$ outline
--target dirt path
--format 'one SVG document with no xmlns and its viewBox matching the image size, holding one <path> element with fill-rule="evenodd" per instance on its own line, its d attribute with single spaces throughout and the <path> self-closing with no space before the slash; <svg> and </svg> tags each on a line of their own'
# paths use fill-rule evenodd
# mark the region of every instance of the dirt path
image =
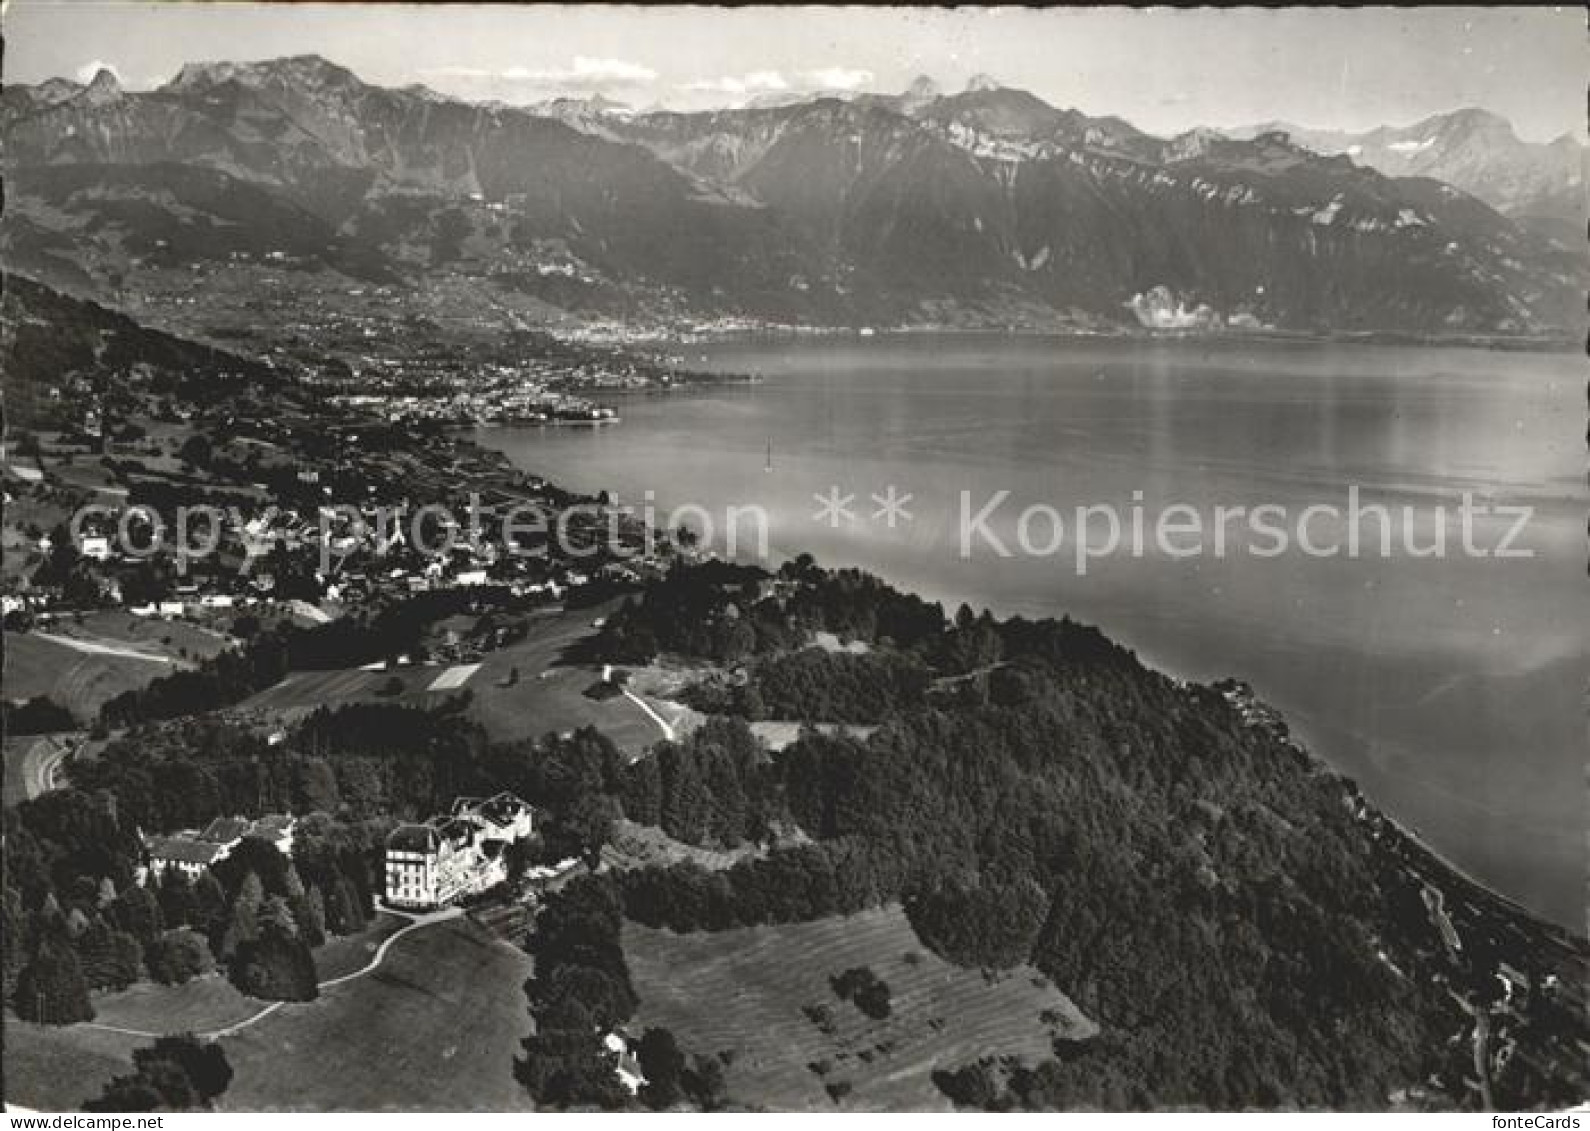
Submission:
<svg viewBox="0 0 1590 1131">
<path fill-rule="evenodd" d="M 366 976 L 380 967 L 392 945 L 408 934 L 421 928 L 460 917 L 465 913 L 460 907 L 450 907 L 443 910 L 418 916 L 384 907 L 385 912 L 412 920 L 382 942 L 368 964 L 357 971 L 318 983 L 318 989 L 323 992 Z M 251 1016 L 222 1028 L 198 1034 L 203 1040 L 214 1040 L 233 1035 L 252 1026 L 292 1002 L 278 1001 L 267 1005 Z M 155 1039 L 167 1034 L 101 1024 L 93 1022 L 83 1022 L 83 1027 L 137 1037 Z"/>
<path fill-rule="evenodd" d="M 169 665 L 175 663 L 171 658 L 134 649 L 118 643 L 63 635 L 39 631 L 35 631 L 34 635 L 38 638 L 58 644 L 76 651 L 92 654 L 113 656 Z"/>
<path fill-rule="evenodd" d="M 647 702 L 626 687 L 622 689 L 623 694 L 653 720 L 661 730 L 665 739 L 673 742 L 676 738 L 675 726 L 667 721 Z"/>
</svg>

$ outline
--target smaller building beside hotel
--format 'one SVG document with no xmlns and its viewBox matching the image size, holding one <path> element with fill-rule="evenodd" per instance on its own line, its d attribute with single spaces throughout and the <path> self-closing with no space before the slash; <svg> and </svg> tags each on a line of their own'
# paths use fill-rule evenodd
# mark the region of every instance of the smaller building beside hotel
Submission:
<svg viewBox="0 0 1590 1131">
<path fill-rule="evenodd" d="M 295 818 L 287 815 L 269 815 L 254 821 L 239 817 L 217 817 L 201 831 L 189 831 L 151 840 L 147 845 L 150 873 L 161 877 L 170 868 L 180 872 L 195 880 L 203 871 L 224 858 L 246 837 L 254 837 L 268 841 L 289 858 L 292 852 Z"/>
</svg>

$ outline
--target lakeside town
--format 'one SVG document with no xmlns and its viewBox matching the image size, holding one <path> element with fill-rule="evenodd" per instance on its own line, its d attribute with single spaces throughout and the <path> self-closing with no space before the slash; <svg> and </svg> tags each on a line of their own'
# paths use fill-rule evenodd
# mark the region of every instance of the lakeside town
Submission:
<svg viewBox="0 0 1590 1131">
<path fill-rule="evenodd" d="M 601 381 L 589 367 L 570 376 L 567 345 L 525 371 L 492 372 L 463 394 L 429 383 L 425 395 L 393 394 L 381 379 L 345 395 L 253 363 L 215 372 L 235 359 L 190 346 L 176 368 L 146 364 L 172 341 L 141 329 L 119 327 L 130 368 L 82 371 L 25 390 L 35 420 L 11 433 L 4 458 L 7 693 L 42 688 L 7 705 L 7 804 L 46 804 L 122 748 L 141 687 L 208 678 L 235 657 L 254 657 L 269 636 L 374 624 L 346 662 L 380 701 L 428 705 L 462 691 L 493 654 L 526 662 L 562 622 L 585 626 L 614 592 L 643 583 L 692 553 L 597 500 L 570 495 L 462 438 L 450 425 L 498 418 L 611 420 L 612 413 L 559 389 Z M 525 801 L 501 791 L 395 824 L 383 811 L 365 837 L 385 863 L 292 885 L 293 940 L 319 940 L 481 899 L 500 909 L 488 933 L 522 941 L 539 891 L 566 881 L 575 864 L 566 835 L 550 859 Z M 140 828 L 124 890 L 110 912 L 141 891 L 183 905 L 234 867 L 265 878 L 325 840 L 325 827 L 287 808 L 241 815 L 224 807 L 193 826 Z M 185 925 L 192 914 L 167 905 L 165 931 L 147 939 L 146 973 L 90 970 L 97 990 L 152 976 L 181 986 L 235 957 L 236 930 L 206 942 Z M 47 930 L 51 911 L 20 912 L 27 922 L 8 919 L 8 985 L 23 1016 L 50 1023 L 68 1020 L 30 963 L 14 941 Z M 303 712 L 241 702 L 227 724 L 271 751 L 298 744 Z M 589 724 L 605 716 L 583 685 L 527 688 L 531 711 Z M 313 995 L 312 959 L 291 950 L 276 977 L 235 972 L 249 994 Z M 604 1049 L 631 1095 L 644 1080 L 620 1033 Z M 517 662 L 478 693 L 508 701 L 521 678 Z M 189 509 L 214 517 L 187 541 L 172 535 Z M 611 684 L 599 679 L 633 717 L 637 735 L 658 727 Z M 195 698 L 156 715 L 224 707 L 200 688 Z M 103 314 L 75 305 L 89 335 L 104 330 Z M 56 667 L 76 663 L 89 682 L 58 679 Z M 386 627 L 417 604 L 426 609 L 414 623 Z M 408 518 L 429 508 L 444 517 L 426 524 Z M 559 673 L 535 669 L 525 683 Z M 273 677 L 251 689 L 269 695 Z"/>
</svg>

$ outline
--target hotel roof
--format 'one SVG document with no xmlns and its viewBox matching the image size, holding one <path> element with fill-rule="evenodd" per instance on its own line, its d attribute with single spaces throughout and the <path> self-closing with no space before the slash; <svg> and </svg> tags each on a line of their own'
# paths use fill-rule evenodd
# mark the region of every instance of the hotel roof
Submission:
<svg viewBox="0 0 1590 1131">
<path fill-rule="evenodd" d="M 209 865 L 224 855 L 225 848 L 223 844 L 211 841 L 204 841 L 182 836 L 166 838 L 151 848 L 150 855 L 152 861 L 160 861 Z"/>
<path fill-rule="evenodd" d="M 426 853 L 434 851 L 438 845 L 438 835 L 436 830 L 429 825 L 407 824 L 398 827 L 389 834 L 386 843 L 388 850 L 405 852 Z"/>
<path fill-rule="evenodd" d="M 219 817 L 213 820 L 195 839 L 219 844 L 223 844 L 237 841 L 250 831 L 250 822 L 241 818 Z"/>
</svg>

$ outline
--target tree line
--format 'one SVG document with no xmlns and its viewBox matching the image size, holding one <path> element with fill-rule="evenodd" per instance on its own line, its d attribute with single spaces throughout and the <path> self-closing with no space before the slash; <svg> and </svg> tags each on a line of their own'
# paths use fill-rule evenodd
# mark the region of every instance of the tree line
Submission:
<svg viewBox="0 0 1590 1131">
<path fill-rule="evenodd" d="M 633 1097 L 616 1077 L 617 1057 L 603 1042 L 608 1035 L 621 1033 L 639 1005 L 621 945 L 624 910 L 621 894 L 607 876 L 587 875 L 546 896 L 527 946 L 535 956 L 535 974 L 524 987 L 534 1022 L 534 1033 L 522 1042 L 523 1054 L 515 1063 L 515 1075 L 542 1108 L 622 1110 L 643 1106 L 658 1111 L 685 1105 L 704 1110 L 718 1110 L 728 1103 L 721 1060 L 708 1056 L 688 1056 L 668 1029 L 648 1028 L 630 1048 L 645 1083 Z"/>
<path fill-rule="evenodd" d="M 256 633 L 240 647 L 223 651 L 188 670 L 179 671 L 113 697 L 100 708 L 101 725 L 114 728 L 199 715 L 234 705 L 281 681 L 291 671 L 347 669 L 378 661 L 395 662 L 400 656 L 423 657 L 423 640 L 431 625 L 444 618 L 466 612 L 528 608 L 527 599 L 514 597 L 506 590 L 438 589 L 415 594 L 318 625 L 303 627 L 284 622 Z"/>
<path fill-rule="evenodd" d="M 269 1000 L 309 1000 L 318 993 L 314 951 L 332 936 L 358 933 L 367 925 L 378 889 L 381 836 L 323 815 L 301 820 L 291 858 L 263 839 L 245 836 L 226 857 L 191 878 L 178 869 L 149 872 L 141 843 L 116 812 L 111 795 L 55 790 L 7 815 L 7 872 L 0 905 L 4 928 L 4 993 L 20 1018 L 61 1025 L 93 1019 L 92 992 L 121 989 L 144 979 L 178 985 L 220 968 L 243 993 Z"/>
<path fill-rule="evenodd" d="M 1395 849 L 1365 823 L 1355 785 L 1324 768 L 1272 726 L 1251 726 L 1215 689 L 1178 683 L 1148 669 L 1097 630 L 1068 620 L 997 619 L 962 608 L 950 622 L 879 583 L 792 562 L 772 578 L 675 575 L 655 592 L 689 591 L 692 624 L 783 624 L 792 634 L 767 634 L 742 658 L 745 686 L 797 672 L 789 698 L 806 711 L 832 704 L 836 715 L 874 709 L 851 688 L 864 680 L 850 659 L 801 648 L 817 625 L 871 641 L 875 653 L 925 667 L 933 681 L 920 701 L 892 705 L 868 739 L 809 728 L 776 756 L 740 748 L 724 722 L 699 744 L 672 744 L 629 771 L 618 798 L 628 814 L 692 843 L 732 845 L 787 819 L 816 840 L 713 872 L 686 864 L 630 871 L 617 878 L 625 915 L 656 927 L 717 930 L 837 914 L 900 899 L 924 944 L 954 963 L 997 966 L 1033 963 L 1104 1028 L 1100 1039 L 1062 1043 L 1055 1057 L 985 1085 L 974 1070 L 961 1084 L 1002 1104 L 1031 1107 L 1261 1106 L 1384 1107 L 1394 1089 L 1434 1082 L 1441 1103 L 1469 1104 L 1463 1049 L 1448 1040 L 1472 1024 L 1444 986 L 1495 984 L 1495 957 L 1447 954 Z M 619 617 L 619 632 L 642 626 L 662 646 L 711 658 L 717 646 L 649 593 Z M 1553 1064 L 1565 1032 L 1540 1021 L 1519 1028 L 1535 1046 L 1520 1064 Z M 1534 994 L 1530 1017 L 1553 1016 L 1551 994 Z M 747 701 L 736 693 L 713 705 L 744 717 Z M 1539 1079 L 1518 1094 L 1556 1095 Z"/>
</svg>

